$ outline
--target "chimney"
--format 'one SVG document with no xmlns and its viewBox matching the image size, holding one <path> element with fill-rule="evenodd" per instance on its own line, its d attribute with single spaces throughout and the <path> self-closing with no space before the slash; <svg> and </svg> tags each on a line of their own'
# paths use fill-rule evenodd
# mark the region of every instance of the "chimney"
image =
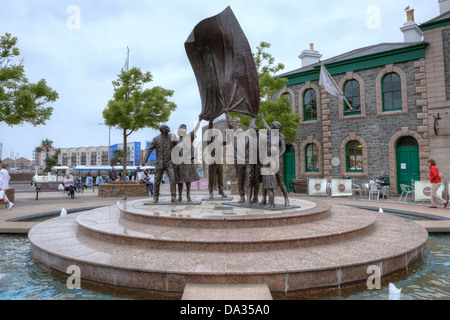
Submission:
<svg viewBox="0 0 450 320">
<path fill-rule="evenodd" d="M 450 0 L 439 0 L 440 14 L 441 15 L 449 11 L 450 11 Z"/>
<path fill-rule="evenodd" d="M 310 50 L 304 50 L 299 57 L 301 59 L 302 63 L 302 67 L 304 67 L 317 63 L 322 56 L 319 52 L 314 50 L 314 45 L 312 42 L 310 45 Z"/>
<path fill-rule="evenodd" d="M 414 17 L 414 9 L 410 9 L 406 11 L 407 17 L 407 22 L 399 29 L 403 32 L 404 36 L 404 42 L 418 42 L 422 41 L 423 35 L 423 33 L 420 29 L 415 22 Z"/>
</svg>

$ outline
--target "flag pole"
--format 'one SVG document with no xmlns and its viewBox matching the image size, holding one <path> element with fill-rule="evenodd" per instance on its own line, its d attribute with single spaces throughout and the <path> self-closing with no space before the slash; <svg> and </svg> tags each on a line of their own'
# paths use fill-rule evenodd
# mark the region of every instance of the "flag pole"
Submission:
<svg viewBox="0 0 450 320">
<path fill-rule="evenodd" d="M 319 61 L 321 65 L 324 69 L 328 75 L 330 79 L 333 83 L 334 85 L 342 96 L 345 101 L 352 111 L 353 111 L 353 107 L 352 106 L 347 99 L 344 94 L 340 89 L 338 85 L 336 83 L 331 75 L 325 67 L 322 61 L 320 59 Z"/>
</svg>

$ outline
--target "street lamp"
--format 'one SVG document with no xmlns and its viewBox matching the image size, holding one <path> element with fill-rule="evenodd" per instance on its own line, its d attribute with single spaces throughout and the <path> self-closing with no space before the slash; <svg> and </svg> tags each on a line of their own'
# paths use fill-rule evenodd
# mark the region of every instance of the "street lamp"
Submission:
<svg viewBox="0 0 450 320">
<path fill-rule="evenodd" d="M 110 149 L 111 145 L 110 142 L 111 130 L 111 126 L 107 126 L 109 127 L 109 138 L 108 153 L 108 164 L 109 166 L 110 158 L 112 158 L 110 153 Z M 101 123 L 97 123 L 100 125 L 105 125 L 107 124 Z"/>
</svg>

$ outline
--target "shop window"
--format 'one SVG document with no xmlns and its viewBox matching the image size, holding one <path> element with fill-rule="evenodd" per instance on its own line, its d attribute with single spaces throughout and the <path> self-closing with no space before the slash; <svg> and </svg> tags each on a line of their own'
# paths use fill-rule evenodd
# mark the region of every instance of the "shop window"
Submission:
<svg viewBox="0 0 450 320">
<path fill-rule="evenodd" d="M 363 170 L 363 148 L 360 142 L 356 141 L 351 141 L 347 144 L 346 151 L 346 162 L 347 172 L 362 172 Z"/>
<path fill-rule="evenodd" d="M 316 93 L 314 89 L 309 89 L 305 91 L 303 98 L 303 109 L 304 121 L 309 121 L 316 120 L 318 119 L 317 110 L 317 98 Z"/>
</svg>

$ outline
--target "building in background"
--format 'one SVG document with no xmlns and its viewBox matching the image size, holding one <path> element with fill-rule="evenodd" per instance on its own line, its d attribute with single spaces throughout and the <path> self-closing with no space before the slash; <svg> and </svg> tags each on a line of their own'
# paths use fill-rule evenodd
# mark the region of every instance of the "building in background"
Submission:
<svg viewBox="0 0 450 320">
<path fill-rule="evenodd" d="M 450 177 L 450 161 L 449 157 L 450 151 L 450 0 L 439 0 L 440 10 L 440 15 L 433 19 L 418 26 L 424 35 L 424 40 L 429 44 L 425 50 L 424 76 L 421 80 L 423 84 L 420 89 L 422 97 L 421 102 L 426 108 L 421 116 L 428 122 L 427 131 L 429 137 L 430 147 L 429 157 L 436 161 L 440 171 L 444 173 L 446 177 Z"/>
<path fill-rule="evenodd" d="M 64 166 L 76 167 L 77 166 L 92 166 L 109 165 L 108 156 L 108 146 L 102 146 L 100 147 L 90 147 L 68 148 L 61 148 L 60 151 L 61 151 L 58 157 L 58 163 Z"/>
<path fill-rule="evenodd" d="M 154 166 L 156 161 L 156 150 L 152 150 L 154 151 L 151 153 L 147 163 L 145 164 L 147 165 Z M 146 151 L 149 147 L 151 143 L 151 141 L 146 141 L 146 146 L 142 153 L 142 162 L 144 159 Z"/>
<path fill-rule="evenodd" d="M 8 165 L 10 170 L 14 171 L 18 171 L 34 169 L 31 165 L 31 161 L 23 157 L 21 157 L 16 159 L 8 158 L 2 160 L 2 162 Z"/>
<path fill-rule="evenodd" d="M 141 165 L 141 143 L 139 142 L 128 142 L 127 145 L 127 165 L 133 166 L 137 166 Z M 122 144 L 115 144 L 110 147 L 110 151 L 112 155 L 115 149 L 122 149 L 123 151 L 124 145 Z"/>
<path fill-rule="evenodd" d="M 40 152 L 36 151 L 36 148 L 33 152 L 33 163 L 34 169 L 42 169 L 46 167 L 45 162 L 47 155 L 47 148 L 42 146 L 38 147 L 44 150 Z M 48 148 L 50 157 L 53 153 L 53 151 L 56 149 L 53 147 L 49 147 L 51 148 Z"/>
<path fill-rule="evenodd" d="M 284 160 L 284 178 L 287 185 L 295 179 L 316 178 L 338 178 L 349 176 L 358 183 L 376 179 L 383 170 L 391 177 L 391 190 L 401 193 L 400 184 L 411 184 L 411 180 L 427 180 L 429 172 L 426 162 L 431 157 L 435 158 L 445 174 L 450 175 L 450 138 L 450 33 L 450 0 L 440 0 L 441 10 L 439 17 L 419 26 L 414 22 L 414 10 L 407 10 L 407 21 L 400 30 L 404 33 L 404 43 L 384 43 L 357 49 L 322 61 L 347 101 L 343 100 L 332 95 L 319 84 L 321 65 L 319 61 L 322 55 L 311 47 L 300 55 L 302 67 L 279 76 L 289 79 L 286 86 L 277 96 L 288 95 L 294 112 L 301 116 L 296 141 L 288 146 Z M 440 116 L 439 135 L 435 132 L 434 119 Z"/>
</svg>

